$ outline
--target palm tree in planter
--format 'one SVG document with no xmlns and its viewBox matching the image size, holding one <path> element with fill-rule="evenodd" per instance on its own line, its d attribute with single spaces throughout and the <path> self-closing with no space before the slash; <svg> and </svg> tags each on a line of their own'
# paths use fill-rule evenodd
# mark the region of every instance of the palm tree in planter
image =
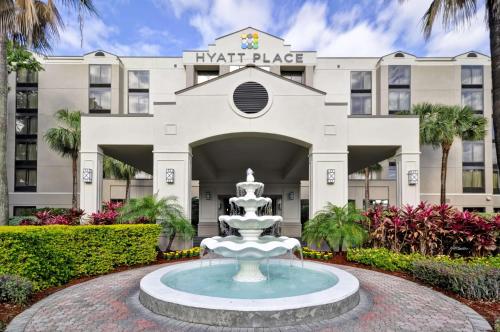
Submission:
<svg viewBox="0 0 500 332">
<path fill-rule="evenodd" d="M 184 215 L 183 208 L 176 202 L 176 198 L 172 197 L 162 198 L 158 198 L 156 195 L 132 199 L 119 209 L 120 215 L 119 222 L 141 222 L 152 223 L 157 222 L 163 227 L 163 235 L 168 238 L 168 243 L 165 251 L 170 251 L 174 239 L 177 235 L 184 240 L 190 239 L 194 236 L 195 232 L 194 228 Z"/>
<path fill-rule="evenodd" d="M 77 209 L 78 162 L 78 158 L 80 149 L 81 133 L 80 129 L 81 117 L 81 113 L 78 111 L 70 111 L 67 109 L 63 109 L 56 112 L 55 117 L 61 126 L 48 129 L 44 136 L 44 137 L 50 148 L 59 153 L 62 157 L 71 158 L 72 162 L 72 207 Z"/>
<path fill-rule="evenodd" d="M 337 247 L 340 254 L 344 246 L 349 247 L 357 246 L 362 244 L 368 234 L 360 222 L 365 218 L 360 211 L 355 208 L 353 204 L 348 204 L 342 207 L 336 206 L 328 202 L 324 209 L 317 212 L 315 216 L 305 223 L 302 238 L 308 243 L 315 243 L 318 247 L 325 243 L 333 254 Z"/>
<path fill-rule="evenodd" d="M 0 224 L 6 224 L 8 217 L 8 195 L 6 162 L 7 146 L 7 104 L 8 82 L 8 66 L 7 49 L 10 42 L 21 47 L 27 47 L 31 50 L 44 52 L 50 49 L 51 41 L 56 38 L 63 25 L 62 17 L 58 10 L 58 6 L 77 12 L 81 32 L 83 25 L 83 18 L 85 14 L 90 13 L 94 14 L 95 10 L 92 0 L 57 0 L 53 1 L 31 0 L 0 0 L 0 7 Z"/>
<path fill-rule="evenodd" d="M 370 166 L 363 168 L 362 170 L 358 171 L 358 174 L 363 174 L 364 176 L 364 200 L 363 207 L 365 211 L 369 211 L 368 210 L 370 206 L 370 181 L 374 172 L 380 171 L 383 167 L 378 163 L 377 163 Z"/>
<path fill-rule="evenodd" d="M 493 120 L 497 160 L 500 160 L 500 1 L 496 0 L 484 0 L 486 24 L 489 30 L 490 38 L 491 65 L 492 75 L 493 109 Z M 460 27 L 465 23 L 470 23 L 477 12 L 478 5 L 482 3 L 478 0 L 433 0 L 430 4 L 423 18 L 423 30 L 424 34 L 427 39 L 431 36 L 433 28 L 437 19 L 441 16 L 444 27 Z M 409 0 L 400 0 L 402 2 Z"/>
<path fill-rule="evenodd" d="M 484 117 L 474 114 L 471 108 L 467 106 L 450 106 L 437 104 L 423 103 L 414 106 L 412 111 L 420 117 L 420 143 L 432 145 L 435 149 L 440 147 L 442 151 L 441 166 L 441 184 L 440 203 L 445 205 L 446 199 L 446 182 L 448 157 L 454 140 L 457 138 L 474 141 L 485 139 L 487 121 Z"/>
<path fill-rule="evenodd" d="M 118 180 L 126 180 L 126 189 L 125 200 L 126 202 L 130 200 L 130 191 L 131 181 L 140 171 L 136 168 L 113 158 L 106 156 L 104 156 L 103 166 L 105 177 L 111 177 Z"/>
</svg>

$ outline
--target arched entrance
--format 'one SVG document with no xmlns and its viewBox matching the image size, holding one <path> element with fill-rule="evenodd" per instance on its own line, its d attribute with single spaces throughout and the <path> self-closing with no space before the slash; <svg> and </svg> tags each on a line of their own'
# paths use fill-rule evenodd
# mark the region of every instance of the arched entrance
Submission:
<svg viewBox="0 0 500 332">
<path fill-rule="evenodd" d="M 235 195 L 235 183 L 244 179 L 246 169 L 250 167 L 254 170 L 257 181 L 265 183 L 264 195 L 273 198 L 273 214 L 283 215 L 284 220 L 281 226 L 282 235 L 293 236 L 301 236 L 301 181 L 308 180 L 309 174 L 309 144 L 281 136 L 257 134 L 239 134 L 237 135 L 225 135 L 211 138 L 191 145 L 192 161 L 192 179 L 198 182 L 199 215 L 198 220 L 198 235 L 202 237 L 218 235 L 219 231 L 218 216 L 228 213 L 228 198 Z"/>
</svg>

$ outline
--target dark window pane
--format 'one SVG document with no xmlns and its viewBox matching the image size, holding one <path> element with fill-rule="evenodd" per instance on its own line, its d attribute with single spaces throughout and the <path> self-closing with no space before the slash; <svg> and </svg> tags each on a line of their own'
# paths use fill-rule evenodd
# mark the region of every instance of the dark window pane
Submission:
<svg viewBox="0 0 500 332">
<path fill-rule="evenodd" d="M 353 93 L 351 97 L 351 114 L 356 115 L 356 114 L 360 115 L 364 114 L 366 115 L 371 114 L 371 93 Z"/>
<path fill-rule="evenodd" d="M 35 214 L 36 208 L 35 206 L 15 206 L 13 215 L 16 216 L 31 216 Z"/>
<path fill-rule="evenodd" d="M 111 90 L 108 88 L 92 88 L 89 92 L 89 108 L 92 110 L 110 110 L 111 108 Z"/>
<path fill-rule="evenodd" d="M 282 71 L 280 75 L 286 78 L 302 84 L 304 83 L 304 78 L 303 80 L 304 74 L 303 76 L 303 71 Z"/>
<path fill-rule="evenodd" d="M 17 70 L 17 82 L 20 83 L 37 83 L 38 79 L 38 73 L 36 72 L 28 71 L 25 69 L 21 69 Z"/>
<path fill-rule="evenodd" d="M 462 141 L 463 149 L 462 161 L 466 163 L 476 162 L 484 162 L 484 142 L 482 141 Z"/>
<path fill-rule="evenodd" d="M 149 105 L 149 94 L 147 93 L 129 93 L 129 113 L 148 113 Z"/>
<path fill-rule="evenodd" d="M 463 169 L 463 178 L 462 176 L 464 190 L 465 188 L 478 189 L 483 189 L 484 187 L 484 169 L 480 168 L 464 166 Z"/>
<path fill-rule="evenodd" d="M 389 85 L 410 85 L 410 66 L 406 65 L 398 65 L 394 66 L 389 66 Z"/>
<path fill-rule="evenodd" d="M 367 71 L 353 71 L 355 72 L 351 72 L 351 90 L 371 90 L 371 72 Z"/>
<path fill-rule="evenodd" d="M 90 65 L 89 71 L 90 77 L 90 84 L 111 84 L 111 65 Z"/>
<path fill-rule="evenodd" d="M 481 66 L 462 66 L 461 73 L 461 80 L 463 85 L 482 85 L 483 83 L 483 67 Z"/>
<path fill-rule="evenodd" d="M 205 82 L 216 77 L 218 77 L 219 73 L 218 71 L 197 71 L 197 84 L 204 82 Z"/>
<path fill-rule="evenodd" d="M 483 90 L 481 89 L 463 89 L 462 92 L 462 105 L 471 107 L 473 111 L 478 111 L 482 112 L 483 110 Z"/>
<path fill-rule="evenodd" d="M 410 91 L 407 89 L 400 90 L 398 89 L 396 90 L 390 90 L 389 93 L 389 111 L 395 112 L 400 111 L 409 111 L 410 109 Z"/>
<path fill-rule="evenodd" d="M 25 143 L 18 143 L 16 144 L 15 155 L 15 159 L 19 161 L 23 161 L 26 160 L 27 154 L 27 144 Z"/>
<path fill-rule="evenodd" d="M 129 89 L 149 89 L 149 71 L 129 71 L 128 78 L 128 83 Z"/>
<path fill-rule="evenodd" d="M 16 117 L 16 134 L 20 135 L 24 135 L 28 134 L 28 118 L 24 117 Z"/>
</svg>

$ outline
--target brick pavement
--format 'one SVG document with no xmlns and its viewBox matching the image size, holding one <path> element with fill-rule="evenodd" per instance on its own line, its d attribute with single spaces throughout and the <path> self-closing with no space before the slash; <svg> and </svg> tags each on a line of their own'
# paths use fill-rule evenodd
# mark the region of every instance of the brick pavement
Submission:
<svg viewBox="0 0 500 332">
<path fill-rule="evenodd" d="M 489 324 L 473 310 L 457 301 L 431 289 L 400 278 L 372 271 L 343 266 L 338 266 L 356 276 L 361 282 L 361 302 L 355 309 L 334 319 L 297 326 L 268 329 L 240 329 L 221 328 L 183 322 L 157 315 L 144 308 L 138 301 L 139 280 L 146 274 L 162 266 L 156 265 L 104 276 L 62 290 L 39 302 L 15 318 L 8 327 L 6 331 L 69 331 L 73 332 L 82 331 L 187 331 L 191 332 L 202 331 L 318 331 L 324 332 L 335 331 L 349 332 L 354 331 L 485 331 L 490 329 Z"/>
</svg>

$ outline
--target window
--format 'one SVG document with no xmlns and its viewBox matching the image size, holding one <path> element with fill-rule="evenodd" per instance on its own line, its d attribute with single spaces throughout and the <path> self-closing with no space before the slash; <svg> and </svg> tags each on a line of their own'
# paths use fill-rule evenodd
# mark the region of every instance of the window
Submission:
<svg viewBox="0 0 500 332">
<path fill-rule="evenodd" d="M 37 159 L 37 146 L 36 142 L 21 142 L 23 143 L 16 142 L 15 156 L 15 160 L 18 161 L 36 161 Z"/>
<path fill-rule="evenodd" d="M 37 173 L 36 169 L 26 168 L 16 168 L 15 173 L 15 183 L 16 191 L 35 191 L 37 182 Z"/>
<path fill-rule="evenodd" d="M 281 76 L 299 83 L 304 84 L 304 75 L 303 71 L 281 71 Z"/>
<path fill-rule="evenodd" d="M 149 71 L 128 71 L 128 90 L 129 94 L 128 99 L 128 113 L 149 113 Z"/>
<path fill-rule="evenodd" d="M 493 172 L 493 193 L 496 194 L 500 194 L 500 187 L 499 182 L 500 178 L 499 176 L 499 172 L 496 165 L 494 165 Z"/>
<path fill-rule="evenodd" d="M 16 126 L 15 128 L 16 132 L 16 136 L 31 135 L 36 135 L 37 133 L 37 116 L 35 115 L 23 116 L 18 115 L 17 117 L 16 115 Z"/>
<path fill-rule="evenodd" d="M 37 109 L 38 107 L 38 92 L 35 90 L 18 90 L 16 93 L 16 109 Z"/>
<path fill-rule="evenodd" d="M 220 71 L 216 70 L 211 71 L 207 70 L 198 70 L 196 73 L 196 84 L 202 83 L 207 81 L 216 77 L 218 77 Z"/>
<path fill-rule="evenodd" d="M 396 179 L 397 177 L 397 165 L 395 161 L 390 161 L 388 167 L 388 179 Z"/>
<path fill-rule="evenodd" d="M 481 66 L 462 66 L 461 71 L 461 79 L 462 85 L 480 85 L 482 88 L 483 82 L 483 67 Z"/>
<path fill-rule="evenodd" d="M 485 207 L 464 207 L 463 210 L 464 211 L 474 212 L 479 213 L 484 213 L 485 211 Z"/>
<path fill-rule="evenodd" d="M 397 65 L 393 66 L 389 66 L 389 80 L 389 114 L 397 114 L 411 111 L 410 110 L 411 102 L 410 86 L 411 78 L 411 67 L 408 65 Z"/>
<path fill-rule="evenodd" d="M 31 216 L 35 214 L 36 208 L 35 206 L 15 206 L 13 210 L 14 210 L 13 213 L 14 216 Z"/>
<path fill-rule="evenodd" d="M 38 82 L 38 73 L 36 72 L 30 71 L 23 69 L 18 69 L 17 72 L 16 80 L 17 85 L 36 86 Z"/>
<path fill-rule="evenodd" d="M 111 90 L 107 88 L 91 88 L 89 92 L 89 103 L 90 113 L 110 113 L 111 107 Z"/>
<path fill-rule="evenodd" d="M 372 113 L 371 105 L 372 103 L 372 93 L 371 88 L 372 84 L 371 79 L 371 72 L 367 71 L 352 71 L 351 74 L 351 115 L 368 115 Z"/>
<path fill-rule="evenodd" d="M 471 107 L 473 111 L 477 114 L 482 114 L 484 107 L 483 103 L 484 99 L 483 84 L 483 66 L 462 66 L 461 71 L 462 105 Z"/>
<path fill-rule="evenodd" d="M 102 85 L 110 86 L 111 84 L 111 65 L 90 65 L 89 67 L 90 79 L 90 84 L 91 86 Z"/>
<path fill-rule="evenodd" d="M 485 188 L 484 183 L 484 141 L 463 141 L 462 164 L 462 168 L 463 192 L 465 193 L 484 192 Z"/>
</svg>

